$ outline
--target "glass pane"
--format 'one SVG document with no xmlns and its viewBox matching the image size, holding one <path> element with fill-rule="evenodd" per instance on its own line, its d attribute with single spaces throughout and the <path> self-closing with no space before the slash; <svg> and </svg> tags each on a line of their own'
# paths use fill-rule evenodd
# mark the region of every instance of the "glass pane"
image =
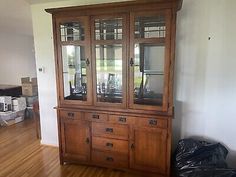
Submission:
<svg viewBox="0 0 236 177">
<path fill-rule="evenodd" d="M 100 102 L 104 102 L 121 103 L 122 101 L 122 45 L 120 44 L 115 44 L 113 45 L 96 45 L 96 63 L 97 95 L 97 101 Z"/>
<path fill-rule="evenodd" d="M 165 50 L 165 46 L 163 46 L 152 44 L 135 44 L 135 48 L 134 51 L 135 55 L 134 64 L 134 103 L 136 104 L 149 105 L 156 105 L 161 106 L 162 104 L 163 95 L 164 81 L 164 72 Z"/>
<path fill-rule="evenodd" d="M 87 99 L 87 78 L 86 73 L 87 73 L 85 57 L 85 51 L 83 46 L 78 46 L 69 45 L 65 46 L 62 46 L 62 50 L 63 68 L 64 88 L 64 95 L 65 99 L 74 100 L 81 100 L 86 101 Z"/>
<path fill-rule="evenodd" d="M 69 23 L 65 23 L 60 25 L 61 37 L 61 41 L 75 41 L 84 40 L 84 26 L 79 22 L 71 22 Z"/>
<path fill-rule="evenodd" d="M 116 18 L 112 19 L 108 19 L 110 20 L 102 19 L 96 19 L 95 22 L 95 40 L 113 40 L 122 39 L 122 18 Z"/>
<path fill-rule="evenodd" d="M 136 17 L 135 20 L 135 38 L 161 38 L 165 37 L 166 33 L 165 18 L 165 16 L 161 15 L 160 16 L 144 17 Z"/>
</svg>

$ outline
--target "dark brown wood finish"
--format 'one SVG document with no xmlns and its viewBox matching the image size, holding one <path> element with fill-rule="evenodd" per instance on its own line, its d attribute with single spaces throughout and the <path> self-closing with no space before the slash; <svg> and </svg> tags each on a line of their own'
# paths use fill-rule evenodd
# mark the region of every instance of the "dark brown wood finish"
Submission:
<svg viewBox="0 0 236 177">
<path fill-rule="evenodd" d="M 123 125 L 107 123 L 102 123 L 92 122 L 92 132 L 93 136 L 100 136 L 110 138 L 112 138 L 124 140 L 128 140 L 129 136 L 128 126 L 127 125 Z"/>
<path fill-rule="evenodd" d="M 128 155 L 128 150 L 129 148 L 128 141 L 122 140 L 113 139 L 109 138 L 95 137 L 95 135 L 92 139 L 92 148 L 95 149 L 102 151 L 108 151 L 120 153 Z"/>
<path fill-rule="evenodd" d="M 140 174 L 153 173 L 157 176 L 169 176 L 170 167 L 171 147 L 172 122 L 173 114 L 173 79 L 175 48 L 176 13 L 181 8 L 182 0 L 144 0 L 140 1 L 134 1 L 81 6 L 52 9 L 45 10 L 53 15 L 53 26 L 56 62 L 56 69 L 58 100 L 58 105 L 57 109 L 58 115 L 59 144 L 60 162 L 62 164 L 70 162 L 88 165 L 94 165 L 131 171 L 135 171 Z M 162 105 L 158 106 L 134 104 L 134 70 L 130 63 L 130 58 L 134 58 L 134 43 L 143 44 L 160 44 L 165 46 L 164 83 Z M 122 44 L 122 86 L 123 98 L 122 103 L 114 103 L 98 102 L 96 94 L 96 68 L 95 45 L 112 45 L 114 44 Z M 85 47 L 86 58 L 89 58 L 90 63 L 87 67 L 88 101 L 68 100 L 64 100 L 62 65 L 62 46 L 66 45 L 81 46 Z M 134 18 L 137 16 L 154 16 L 159 14 L 165 14 L 165 19 L 166 33 L 165 37 L 155 38 L 134 38 Z M 110 40 L 95 40 L 94 29 L 94 19 L 112 19 L 116 17 L 122 17 L 123 35 L 122 39 Z M 83 23 L 85 27 L 85 41 L 60 41 L 60 33 L 59 24 L 66 22 L 74 22 L 79 21 Z"/>
<path fill-rule="evenodd" d="M 134 133 L 133 137 L 135 138 L 131 142 L 130 149 L 131 147 L 130 160 L 130 167 L 134 169 L 138 169 L 151 172 L 158 172 L 162 174 L 167 174 L 167 166 L 166 161 L 167 161 L 166 157 L 167 149 L 167 131 L 162 129 L 145 128 L 139 127 L 135 127 L 133 133 Z"/>
<path fill-rule="evenodd" d="M 113 167 L 120 168 L 127 168 L 128 166 L 128 156 L 123 154 L 115 153 L 114 153 L 107 151 L 106 152 L 93 150 L 92 153 L 92 162 L 95 164 L 102 164 L 100 165 L 110 167 L 115 168 Z"/>
<path fill-rule="evenodd" d="M 88 162 L 90 159 L 90 145 L 91 141 L 90 134 L 90 130 L 89 125 L 87 121 L 75 120 L 62 119 L 61 126 L 61 134 L 62 148 L 63 148 L 62 152 L 64 157 L 66 158 L 70 158 L 76 160 L 78 160 L 84 162 Z"/>
</svg>

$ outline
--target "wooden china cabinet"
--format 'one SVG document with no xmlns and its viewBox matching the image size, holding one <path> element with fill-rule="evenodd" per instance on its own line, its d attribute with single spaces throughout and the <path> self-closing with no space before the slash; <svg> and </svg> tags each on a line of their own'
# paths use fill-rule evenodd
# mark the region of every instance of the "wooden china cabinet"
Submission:
<svg viewBox="0 0 236 177">
<path fill-rule="evenodd" d="M 60 163 L 75 163 L 100 166 L 126 170 L 134 170 L 141 173 L 149 172 L 161 176 L 169 176 L 171 149 L 171 135 L 173 112 L 173 95 L 172 97 L 175 39 L 176 14 L 182 4 L 182 0 L 158 0 L 154 1 L 134 1 L 52 9 L 45 10 L 52 14 L 53 22 L 58 99 L 58 120 L 60 151 Z"/>
</svg>

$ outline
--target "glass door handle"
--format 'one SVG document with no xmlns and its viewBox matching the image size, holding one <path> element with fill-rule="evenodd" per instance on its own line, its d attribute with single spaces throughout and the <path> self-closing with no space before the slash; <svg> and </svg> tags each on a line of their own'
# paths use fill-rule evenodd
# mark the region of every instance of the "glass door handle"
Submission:
<svg viewBox="0 0 236 177">
<path fill-rule="evenodd" d="M 130 58 L 130 66 L 133 66 L 134 64 L 133 58 Z"/>
<path fill-rule="evenodd" d="M 89 58 L 87 58 L 86 61 L 86 65 L 89 66 L 90 64 Z"/>
</svg>

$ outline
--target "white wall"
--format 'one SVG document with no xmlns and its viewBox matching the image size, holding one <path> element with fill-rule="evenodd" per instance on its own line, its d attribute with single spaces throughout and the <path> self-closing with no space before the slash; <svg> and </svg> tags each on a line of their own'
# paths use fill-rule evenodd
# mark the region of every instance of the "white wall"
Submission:
<svg viewBox="0 0 236 177">
<path fill-rule="evenodd" d="M 234 23 L 236 15 L 236 0 L 184 0 L 183 7 L 178 16 L 177 34 L 176 79 L 175 85 L 176 89 L 176 114 L 173 126 L 175 139 L 192 136 L 196 136 L 213 140 L 218 141 L 227 146 L 230 151 L 229 161 L 230 165 L 236 167 L 236 140 L 233 135 L 236 135 L 236 108 L 236 68 L 236 37 L 235 33 L 236 29 L 236 23 Z"/>
<path fill-rule="evenodd" d="M 236 26 L 233 19 L 236 15 L 236 0 L 184 0 L 183 7 L 178 16 L 176 58 L 176 70 L 175 74 L 176 80 L 176 99 L 175 103 L 176 107 L 176 114 L 173 125 L 173 132 L 175 143 L 180 138 L 192 136 L 206 137 L 223 143 L 231 150 L 229 161 L 236 168 L 236 164 L 233 160 L 235 157 L 233 151 L 236 151 L 236 141 L 234 137 L 236 131 L 234 118 L 236 114 L 236 109 L 234 109 L 236 97 L 236 72 L 235 68 L 236 64 L 234 49 L 235 47 L 236 35 L 234 35 Z M 53 48 L 52 31 L 51 16 L 44 11 L 45 8 L 107 2 L 108 0 L 99 1 L 91 0 L 83 1 L 69 0 L 55 3 L 39 4 L 32 5 L 33 25 L 35 42 L 37 67 L 45 66 L 45 73 L 38 73 L 39 87 L 42 138 L 42 144 L 58 145 L 57 136 L 56 114 L 52 107 L 57 106 L 56 99 L 56 93 L 54 59 Z M 211 40 L 207 40 L 210 35 Z"/>
<path fill-rule="evenodd" d="M 19 1 L 11 0 L 1 0 L 0 13 L 0 84 L 4 84 L 19 85 L 21 84 L 21 78 L 26 76 L 35 77 L 36 75 L 36 70 L 34 52 L 33 33 L 31 16 L 30 5 L 23 0 L 17 0 Z"/>
<path fill-rule="evenodd" d="M 19 85 L 21 85 L 21 77 L 35 77 L 36 75 L 36 69 L 34 53 L 33 37 L 31 36 L 22 35 L 13 33 L 5 33 L 7 32 L 1 33 L 0 31 L 0 84 Z"/>
</svg>

